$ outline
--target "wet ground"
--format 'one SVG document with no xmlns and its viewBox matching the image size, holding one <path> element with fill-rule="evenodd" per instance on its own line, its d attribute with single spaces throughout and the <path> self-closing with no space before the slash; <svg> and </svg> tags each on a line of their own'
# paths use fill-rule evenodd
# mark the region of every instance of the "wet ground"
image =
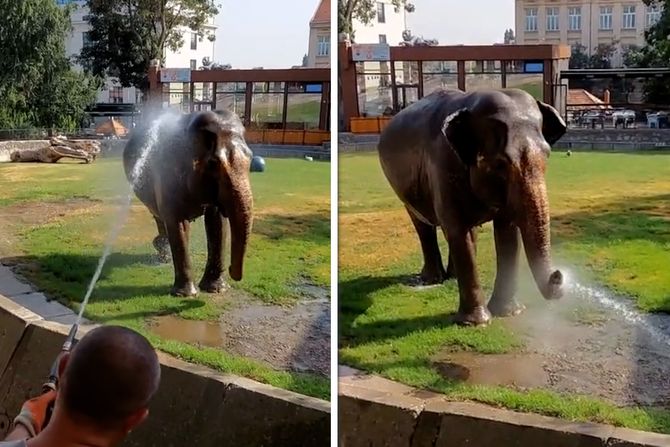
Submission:
<svg viewBox="0 0 670 447">
<path fill-rule="evenodd" d="M 519 316 L 505 319 L 504 324 L 523 336 L 526 345 L 522 352 L 500 355 L 484 355 L 465 352 L 442 352 L 434 358 L 435 365 L 444 376 L 469 383 L 511 386 L 520 389 L 542 388 L 562 392 L 600 397 L 621 405 L 669 406 L 670 402 L 670 316 L 660 314 L 645 316 L 636 312 L 625 298 L 614 296 L 608 292 L 578 285 L 559 302 L 545 302 L 538 298 L 528 305 L 529 309 Z"/>
<path fill-rule="evenodd" d="M 295 305 L 289 306 L 266 305 L 245 294 L 233 289 L 222 294 L 227 306 L 221 315 L 219 321 L 191 321 L 172 316 L 159 317 L 148 322 L 153 332 L 166 338 L 203 346 L 224 349 L 229 352 L 264 362 L 277 369 L 301 372 L 309 372 L 328 376 L 330 371 L 330 297 L 327 289 L 303 281 L 295 287 L 302 297 Z M 79 213 L 90 213 L 94 207 L 102 207 L 100 202 L 81 198 L 55 202 L 37 202 L 4 207 L 0 216 L 0 224 L 27 227 L 44 224 Z M 38 264 L 29 266 L 16 250 L 17 242 L 7 231 L 0 235 L 0 257 L 3 263 L 19 271 L 39 268 Z"/>
<path fill-rule="evenodd" d="M 330 372 L 330 308 L 329 291 L 317 286 L 304 284 L 299 287 L 304 298 L 294 305 L 289 306 L 269 305 L 257 302 L 240 294 L 236 294 L 235 302 L 226 309 L 217 321 L 191 321 L 172 316 L 157 317 L 149 322 L 150 330 L 159 336 L 205 347 L 220 348 L 228 352 L 262 361 L 277 369 L 299 372 L 310 372 L 328 377 Z"/>
</svg>

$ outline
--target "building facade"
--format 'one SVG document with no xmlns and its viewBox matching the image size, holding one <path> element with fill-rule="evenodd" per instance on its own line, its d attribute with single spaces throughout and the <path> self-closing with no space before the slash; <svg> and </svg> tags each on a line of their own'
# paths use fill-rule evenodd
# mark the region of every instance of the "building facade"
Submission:
<svg viewBox="0 0 670 447">
<path fill-rule="evenodd" d="M 354 41 L 361 44 L 376 43 L 387 43 L 392 46 L 398 46 L 403 40 L 402 36 L 407 27 L 406 20 L 406 11 L 402 6 L 398 7 L 394 6 L 390 0 L 376 1 L 376 13 L 371 23 L 366 25 L 356 19 L 353 24 L 354 32 Z"/>
<path fill-rule="evenodd" d="M 326 68 L 330 67 L 331 46 L 331 39 L 330 35 L 331 31 L 331 4 L 330 0 L 320 0 L 316 10 L 309 24 L 310 28 L 307 67 L 314 68 Z"/>
<path fill-rule="evenodd" d="M 166 50 L 164 54 L 165 66 L 171 68 L 190 68 L 194 70 L 202 66 L 203 59 L 208 58 L 213 61 L 215 50 L 215 42 L 211 41 L 205 37 L 201 39 L 189 29 L 183 29 L 183 47 L 176 51 Z M 73 58 L 80 55 L 82 49 L 87 43 L 87 34 L 90 30 L 90 25 L 87 19 L 88 11 L 85 1 L 77 0 L 56 0 L 58 5 L 75 4 L 76 8 L 71 16 L 72 30 L 66 45 L 67 54 Z M 110 78 L 105 80 L 105 84 L 98 94 L 97 103 L 102 104 L 137 104 L 140 100 L 140 92 L 133 87 L 127 88 L 121 87 L 117 80 Z M 213 16 L 207 26 L 207 32 L 215 35 L 216 27 Z"/>
<path fill-rule="evenodd" d="M 598 45 L 617 43 L 621 46 L 630 45 L 644 46 L 644 31 L 661 18 L 660 5 L 646 6 L 642 0 L 515 0 L 516 43 L 521 44 L 552 44 L 583 45 L 590 56 Z"/>
</svg>

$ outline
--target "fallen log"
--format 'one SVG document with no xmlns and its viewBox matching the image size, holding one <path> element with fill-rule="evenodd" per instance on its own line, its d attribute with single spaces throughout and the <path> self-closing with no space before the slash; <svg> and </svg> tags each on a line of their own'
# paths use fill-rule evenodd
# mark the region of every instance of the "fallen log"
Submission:
<svg viewBox="0 0 670 447">
<path fill-rule="evenodd" d="M 11 162 L 32 162 L 55 163 L 64 158 L 69 158 L 82 160 L 86 163 L 91 163 L 96 159 L 101 150 L 101 146 L 99 141 L 91 140 L 71 141 L 64 137 L 52 137 L 48 143 L 43 146 L 37 148 L 18 150 L 13 151 L 10 155 Z"/>
</svg>

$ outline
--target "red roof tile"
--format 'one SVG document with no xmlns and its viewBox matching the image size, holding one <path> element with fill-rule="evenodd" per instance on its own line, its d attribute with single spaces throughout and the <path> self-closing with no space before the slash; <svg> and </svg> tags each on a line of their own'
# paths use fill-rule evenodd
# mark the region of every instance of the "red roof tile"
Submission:
<svg viewBox="0 0 670 447">
<path fill-rule="evenodd" d="M 312 19 L 311 18 L 310 24 L 330 24 L 331 14 L 331 4 L 330 0 L 321 0 Z"/>
</svg>

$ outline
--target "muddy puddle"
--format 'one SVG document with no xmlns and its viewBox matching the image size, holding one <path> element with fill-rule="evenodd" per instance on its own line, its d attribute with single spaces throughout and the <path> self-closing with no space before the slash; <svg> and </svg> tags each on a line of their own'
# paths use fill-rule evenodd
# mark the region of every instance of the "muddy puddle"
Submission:
<svg viewBox="0 0 670 447">
<path fill-rule="evenodd" d="M 329 377 L 330 369 L 330 301 L 328 297 L 328 291 L 316 286 L 305 286 L 305 297 L 296 304 L 289 306 L 268 305 L 248 300 L 240 300 L 227 308 L 218 321 L 191 321 L 172 316 L 163 316 L 152 319 L 149 323 L 151 331 L 162 337 L 204 347 L 220 348 L 232 353 L 262 361 L 277 369 L 298 372 L 310 372 Z"/>
<path fill-rule="evenodd" d="M 639 405 L 665 407 L 670 406 L 670 316 L 659 314 L 647 316 L 639 314 L 625 298 L 614 296 L 608 292 L 580 286 L 571 289 L 561 301 L 545 302 L 533 293 L 533 300 L 520 300 L 529 308 L 519 316 L 504 319 L 503 323 L 522 336 L 525 346 L 521 352 L 499 355 L 485 355 L 466 352 L 442 352 L 433 358 L 435 367 L 446 377 L 473 384 L 502 385 L 522 389 L 542 388 L 565 393 L 597 396 L 622 406 Z"/>
</svg>

